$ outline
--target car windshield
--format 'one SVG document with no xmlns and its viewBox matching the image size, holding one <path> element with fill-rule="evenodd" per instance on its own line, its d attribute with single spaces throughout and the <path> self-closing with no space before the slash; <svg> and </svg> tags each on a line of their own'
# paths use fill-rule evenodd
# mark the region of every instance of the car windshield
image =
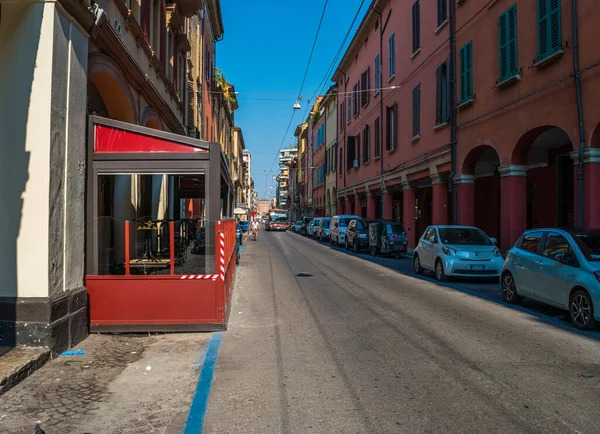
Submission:
<svg viewBox="0 0 600 434">
<path fill-rule="evenodd" d="M 322 222 L 322 226 L 324 227 L 328 227 L 330 223 L 330 220 L 332 219 L 323 219 Z"/>
<path fill-rule="evenodd" d="M 403 234 L 405 231 L 403 225 L 401 224 L 395 223 L 397 224 L 388 224 L 386 225 L 386 229 L 388 234 Z"/>
<path fill-rule="evenodd" d="M 588 261 L 600 261 L 600 233 L 583 232 L 581 233 L 575 233 L 574 237 L 581 251 Z"/>
<path fill-rule="evenodd" d="M 272 222 L 277 223 L 287 223 L 287 217 L 284 213 L 283 215 L 272 215 Z"/>
<path fill-rule="evenodd" d="M 347 227 L 349 223 L 352 219 L 348 218 L 339 218 L 338 223 L 339 227 Z"/>
<path fill-rule="evenodd" d="M 364 220 L 356 220 L 355 230 L 358 232 L 365 231 L 368 225 L 367 224 Z"/>
<path fill-rule="evenodd" d="M 474 228 L 439 228 L 441 243 L 455 245 L 492 245 L 492 243 L 485 233 L 478 229 Z"/>
</svg>

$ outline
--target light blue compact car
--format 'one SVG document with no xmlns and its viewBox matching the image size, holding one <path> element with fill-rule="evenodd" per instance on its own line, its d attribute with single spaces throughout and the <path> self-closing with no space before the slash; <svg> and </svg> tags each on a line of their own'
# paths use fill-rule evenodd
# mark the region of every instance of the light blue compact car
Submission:
<svg viewBox="0 0 600 434">
<path fill-rule="evenodd" d="M 503 267 L 501 280 L 502 296 L 507 303 L 518 303 L 523 296 L 569 311 L 572 323 L 579 329 L 594 329 L 600 320 L 600 230 L 567 230 L 551 228 L 549 229 L 534 229 L 526 231 L 509 251 Z"/>
</svg>

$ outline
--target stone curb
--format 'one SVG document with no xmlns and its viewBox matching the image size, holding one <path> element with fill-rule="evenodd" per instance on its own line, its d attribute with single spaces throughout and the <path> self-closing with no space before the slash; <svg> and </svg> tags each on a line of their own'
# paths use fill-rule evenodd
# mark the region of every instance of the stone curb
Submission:
<svg viewBox="0 0 600 434">
<path fill-rule="evenodd" d="M 16 363 L 16 366 L 0 377 L 0 396 L 26 378 L 38 369 L 42 367 L 50 358 L 51 353 L 50 350 L 46 350 L 39 352 L 32 352 L 31 356 L 25 363 Z M 2 357 L 5 358 L 11 356 L 10 353 Z M 12 351 L 23 351 L 18 348 Z"/>
</svg>

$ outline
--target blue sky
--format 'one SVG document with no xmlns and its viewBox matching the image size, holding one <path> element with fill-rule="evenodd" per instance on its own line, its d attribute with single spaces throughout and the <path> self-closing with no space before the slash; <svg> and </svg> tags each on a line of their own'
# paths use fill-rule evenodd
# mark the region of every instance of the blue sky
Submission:
<svg viewBox="0 0 600 434">
<path fill-rule="evenodd" d="M 278 163 L 273 164 L 283 139 L 283 147 L 293 143 L 295 126 L 303 122 L 307 100 L 316 92 L 348 29 L 362 0 L 329 0 L 302 94 L 302 109 L 295 113 L 291 127 L 284 141 L 284 134 L 293 112 L 292 108 L 298 95 L 325 0 L 221 0 L 221 5 L 225 32 L 223 40 L 217 43 L 217 67 L 222 70 L 227 80 L 234 85 L 238 95 L 239 108 L 235 113 L 235 123 L 242 128 L 246 147 L 252 154 L 252 174 L 259 197 L 263 197 L 269 186 L 276 186 L 272 177 L 278 169 Z M 348 45 L 370 3 L 368 0 L 363 3 L 360 14 L 346 43 Z M 265 186 L 265 170 L 273 169 L 273 174 L 267 174 L 267 182 Z M 325 91 L 330 83 L 331 73 L 327 78 Z"/>
</svg>

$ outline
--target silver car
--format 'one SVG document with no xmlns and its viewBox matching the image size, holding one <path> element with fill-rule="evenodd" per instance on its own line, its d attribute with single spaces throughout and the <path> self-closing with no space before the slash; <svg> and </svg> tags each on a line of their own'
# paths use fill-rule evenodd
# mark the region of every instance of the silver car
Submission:
<svg viewBox="0 0 600 434">
<path fill-rule="evenodd" d="M 467 277 L 477 277 L 492 278 L 500 276 L 503 264 L 503 258 L 496 244 L 496 240 L 488 237 L 485 233 L 476 227 L 464 226 L 431 226 L 426 229 L 414 251 L 413 258 L 414 271 L 418 274 L 422 274 L 424 270 L 434 271 L 438 281 L 445 281 L 448 276 Z"/>
<path fill-rule="evenodd" d="M 596 311 L 593 306 L 600 306 L 600 230 L 564 230 L 552 228 L 527 230 L 508 252 L 501 279 L 502 298 L 509 303 L 516 303 L 524 296 L 569 311 L 571 320 L 576 327 L 582 329 L 594 329 L 600 320 L 600 307 Z"/>
</svg>

